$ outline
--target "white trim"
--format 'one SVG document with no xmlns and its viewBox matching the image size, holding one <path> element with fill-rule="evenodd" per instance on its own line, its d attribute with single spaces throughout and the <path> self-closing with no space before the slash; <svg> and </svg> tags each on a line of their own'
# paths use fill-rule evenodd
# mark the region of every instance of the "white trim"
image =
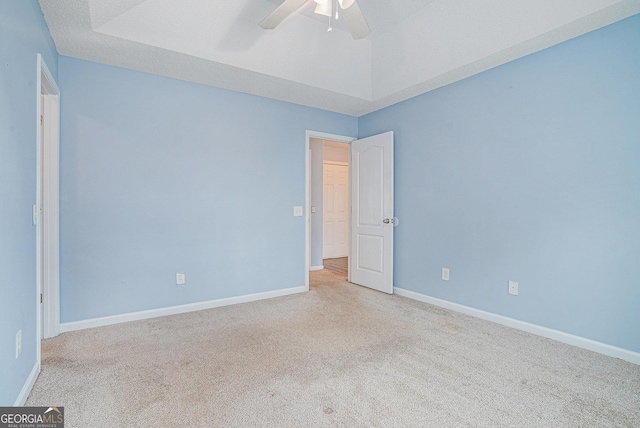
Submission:
<svg viewBox="0 0 640 428">
<path fill-rule="evenodd" d="M 237 304 L 278 297 L 299 293 L 307 291 L 305 286 L 295 287 L 265 292 L 219 299 L 174 306 L 149 310 L 116 315 L 65 323 L 60 323 L 60 329 L 61 333 L 79 330 L 141 320 L 197 311 Z"/>
<path fill-rule="evenodd" d="M 351 283 L 352 267 L 352 260 L 351 253 L 353 246 L 351 230 L 352 224 L 352 206 L 351 199 L 353 178 L 352 171 L 353 171 L 352 164 L 352 151 L 353 145 L 350 144 L 348 150 L 348 182 L 349 202 L 348 223 L 349 230 L 348 237 L 348 242 L 349 254 L 347 260 L 347 281 Z"/>
<path fill-rule="evenodd" d="M 305 273 L 305 287 L 307 292 L 309 289 L 309 277 L 308 273 L 311 269 L 310 228 L 310 223 L 311 219 L 310 212 L 310 155 L 310 138 L 314 138 L 322 140 L 330 140 L 345 143 L 350 143 L 358 138 L 310 130 L 306 130 L 305 133 Z"/>
<path fill-rule="evenodd" d="M 58 86 L 54 78 L 42 56 L 38 52 L 37 59 L 40 66 L 38 71 L 43 73 L 45 78 L 46 79 L 42 81 L 42 85 L 45 90 L 45 93 L 53 95 L 59 95 L 60 91 Z"/>
<path fill-rule="evenodd" d="M 394 291 L 398 295 L 454 311 L 513 328 L 547 338 L 609 356 L 617 358 L 636 364 L 640 364 L 640 353 L 599 342 L 589 339 L 530 323 L 492 313 L 455 303 L 396 287 L 395 287 Z"/>
<path fill-rule="evenodd" d="M 323 265 L 319 265 L 317 266 L 312 266 L 308 269 L 311 271 L 317 271 L 325 269 Z"/>
<path fill-rule="evenodd" d="M 24 406 L 25 403 L 37 379 L 40 372 L 40 365 L 37 360 L 32 370 L 21 390 L 13 405 L 15 407 L 19 407 Z"/>
</svg>

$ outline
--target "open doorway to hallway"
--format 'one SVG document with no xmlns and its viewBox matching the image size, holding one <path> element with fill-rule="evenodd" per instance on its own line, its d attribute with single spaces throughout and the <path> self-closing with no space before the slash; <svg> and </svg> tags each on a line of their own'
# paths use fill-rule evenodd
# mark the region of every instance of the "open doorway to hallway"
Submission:
<svg viewBox="0 0 640 428">
<path fill-rule="evenodd" d="M 311 138 L 310 143 L 311 169 L 310 173 L 311 237 L 311 270 L 317 270 L 328 269 L 341 276 L 346 280 L 348 276 L 349 233 L 349 144 L 342 142 Z"/>
</svg>

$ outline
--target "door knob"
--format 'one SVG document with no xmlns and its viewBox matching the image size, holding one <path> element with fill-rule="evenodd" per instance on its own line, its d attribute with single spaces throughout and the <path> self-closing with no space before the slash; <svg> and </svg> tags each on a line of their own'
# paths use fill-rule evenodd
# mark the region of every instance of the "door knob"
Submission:
<svg viewBox="0 0 640 428">
<path fill-rule="evenodd" d="M 383 220 L 383 221 L 384 224 L 388 224 L 392 221 L 388 218 L 387 218 Z"/>
</svg>

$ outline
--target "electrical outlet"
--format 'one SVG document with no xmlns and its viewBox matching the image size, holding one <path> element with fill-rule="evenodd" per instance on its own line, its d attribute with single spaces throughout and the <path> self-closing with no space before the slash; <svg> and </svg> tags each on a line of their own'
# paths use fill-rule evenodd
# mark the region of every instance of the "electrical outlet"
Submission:
<svg viewBox="0 0 640 428">
<path fill-rule="evenodd" d="M 447 281 L 449 280 L 449 269 L 447 268 L 442 268 L 442 280 Z"/>
<path fill-rule="evenodd" d="M 185 273 L 176 273 L 176 284 L 178 285 L 182 285 L 186 283 Z"/>
<path fill-rule="evenodd" d="M 294 206 L 293 209 L 293 215 L 297 217 L 298 216 L 303 216 L 303 207 L 301 206 Z"/>
<path fill-rule="evenodd" d="M 509 284 L 508 293 L 511 295 L 518 295 L 518 282 L 513 281 L 509 280 Z"/>
<path fill-rule="evenodd" d="M 16 335 L 16 359 L 18 358 L 21 353 L 22 349 L 22 332 L 23 331 L 19 330 Z"/>
</svg>

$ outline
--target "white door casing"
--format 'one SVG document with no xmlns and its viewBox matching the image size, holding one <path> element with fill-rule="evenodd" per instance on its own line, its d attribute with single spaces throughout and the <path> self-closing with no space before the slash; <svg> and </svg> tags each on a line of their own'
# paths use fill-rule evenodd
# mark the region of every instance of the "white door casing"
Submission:
<svg viewBox="0 0 640 428">
<path fill-rule="evenodd" d="M 44 206 L 46 202 L 45 188 L 46 184 L 45 175 L 45 162 L 43 162 L 45 151 L 45 138 L 46 130 L 44 126 L 44 116 L 47 114 L 45 106 L 46 102 L 43 92 L 40 97 L 41 103 L 40 138 L 40 144 L 39 148 L 40 157 L 37 162 L 40 168 L 39 175 L 39 186 L 38 201 L 39 209 L 37 212 L 38 219 L 40 222 L 38 236 L 40 244 L 38 257 L 39 263 L 38 267 L 39 271 L 40 290 L 39 291 L 41 296 L 45 295 L 44 285 L 46 281 L 45 274 L 45 249 L 46 245 L 44 239 L 47 233 L 46 224 L 43 220 Z M 41 298 L 40 303 L 40 339 L 44 338 L 45 330 L 45 318 L 43 301 Z"/>
<path fill-rule="evenodd" d="M 37 54 L 37 66 L 36 133 L 37 137 L 36 204 L 34 211 L 34 219 L 36 226 L 36 286 L 37 324 L 37 360 L 40 361 L 40 339 L 56 336 L 59 332 L 60 315 L 59 310 L 59 146 L 60 118 L 60 91 L 50 71 L 41 55 Z M 42 305 L 39 298 L 42 292 L 44 298 Z"/>
<path fill-rule="evenodd" d="M 323 258 L 348 257 L 348 222 L 349 218 L 348 213 L 349 202 L 348 195 L 348 166 L 334 163 L 324 163 L 323 168 Z"/>
<path fill-rule="evenodd" d="M 393 131 L 354 141 L 350 144 L 351 156 L 350 161 L 351 183 L 351 243 L 349 263 L 350 281 L 386 293 L 393 294 L 393 239 L 394 225 L 393 202 Z"/>
</svg>

